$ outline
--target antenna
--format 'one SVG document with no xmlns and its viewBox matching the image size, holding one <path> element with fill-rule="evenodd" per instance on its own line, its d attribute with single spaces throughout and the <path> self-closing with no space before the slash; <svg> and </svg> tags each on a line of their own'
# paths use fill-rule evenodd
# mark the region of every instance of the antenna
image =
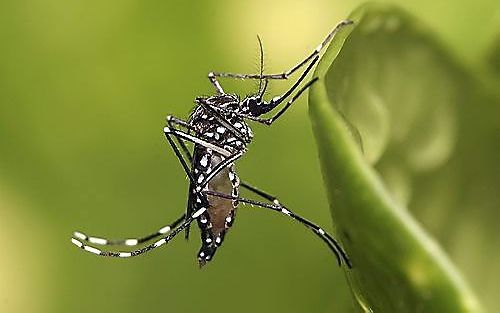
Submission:
<svg viewBox="0 0 500 313">
<path fill-rule="evenodd" d="M 263 46 L 262 41 L 259 35 L 257 35 L 260 51 L 260 69 L 259 88 L 259 94 L 261 93 L 262 87 L 263 74 L 264 66 L 264 61 Z"/>
</svg>

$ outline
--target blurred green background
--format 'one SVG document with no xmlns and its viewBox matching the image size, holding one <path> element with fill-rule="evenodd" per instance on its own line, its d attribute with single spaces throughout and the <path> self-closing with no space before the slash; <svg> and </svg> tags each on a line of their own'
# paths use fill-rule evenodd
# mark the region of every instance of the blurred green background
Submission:
<svg viewBox="0 0 500 313">
<path fill-rule="evenodd" d="M 0 2 L 0 223 L 0 312 L 148 312 L 153 311 L 202 312 L 347 312 L 352 304 L 345 278 L 327 249 L 306 230 L 278 215 L 255 208 L 240 208 L 235 225 L 213 262 L 200 271 L 196 265 L 196 255 L 199 245 L 197 232 L 188 243 L 180 237 L 165 248 L 132 260 L 102 259 L 79 251 L 68 242 L 72 231 L 79 229 L 97 235 L 113 237 L 136 236 L 150 232 L 178 217 L 185 208 L 188 181 L 163 137 L 162 130 L 167 113 L 187 118 L 195 96 L 213 93 L 205 75 L 210 71 L 254 72 L 258 70 L 257 34 L 262 36 L 266 53 L 266 72 L 273 72 L 288 68 L 316 46 L 335 24 L 350 13 L 361 1 L 181 1 L 4 1 Z M 270 128 L 255 125 L 255 140 L 248 154 L 238 165 L 240 177 L 279 196 L 297 212 L 331 229 L 331 221 L 305 103 L 304 98 L 284 118 Z M 500 3 L 496 1 L 395 1 L 431 27 L 465 66 L 481 72 L 500 25 Z M 494 293 L 494 283 L 500 276 L 498 268 L 484 282 L 484 264 L 460 262 L 464 249 L 458 252 L 447 245 L 446 234 L 439 230 L 440 213 L 419 215 L 450 253 L 487 307 L 500 304 Z M 485 239 L 498 237 L 492 212 L 499 207 L 494 205 L 463 229 L 465 248 Z M 227 89 L 244 95 L 255 90 L 255 83 L 224 82 Z M 284 89 L 287 85 L 273 83 L 270 95 Z"/>
</svg>

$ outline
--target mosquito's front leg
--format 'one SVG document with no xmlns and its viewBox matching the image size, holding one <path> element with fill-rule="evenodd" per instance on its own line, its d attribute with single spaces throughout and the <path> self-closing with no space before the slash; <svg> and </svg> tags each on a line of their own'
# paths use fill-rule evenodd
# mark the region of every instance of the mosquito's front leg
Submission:
<svg viewBox="0 0 500 313">
<path fill-rule="evenodd" d="M 218 81 L 216 77 L 215 73 L 211 72 L 208 74 L 208 78 L 209 80 L 215 88 L 220 95 L 224 95 L 225 93 L 222 87 Z"/>
<path fill-rule="evenodd" d="M 321 51 L 331 40 L 338 31 L 342 28 L 353 23 L 352 21 L 348 20 L 344 20 L 339 22 L 335 27 L 319 45 L 305 58 L 297 64 L 288 70 L 281 73 L 273 74 L 249 74 L 227 73 L 215 73 L 217 72 L 210 73 L 215 77 L 224 77 L 238 79 L 286 79 L 316 56 L 318 56 Z"/>
</svg>

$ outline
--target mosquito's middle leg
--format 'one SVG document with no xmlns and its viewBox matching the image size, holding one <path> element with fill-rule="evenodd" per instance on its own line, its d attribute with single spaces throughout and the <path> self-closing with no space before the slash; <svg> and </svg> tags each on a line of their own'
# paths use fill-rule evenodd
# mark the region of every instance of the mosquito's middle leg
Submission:
<svg viewBox="0 0 500 313">
<path fill-rule="evenodd" d="M 174 128 L 177 125 L 185 128 L 189 131 L 192 131 L 196 133 L 196 131 L 193 126 L 192 126 L 187 122 L 181 119 L 171 115 L 168 115 L 166 119 L 167 123 L 170 128 Z M 184 154 L 188 159 L 189 163 L 190 162 L 192 161 L 192 157 L 185 143 L 181 139 L 176 137 L 177 142 L 181 148 Z"/>
<path fill-rule="evenodd" d="M 280 204 L 279 199 L 275 196 L 268 193 L 246 182 L 241 182 L 240 185 L 242 187 L 265 199 L 269 201 L 274 203 L 274 204 L 278 205 Z"/>
<path fill-rule="evenodd" d="M 229 151 L 221 147 L 211 143 L 205 140 L 192 135 L 185 132 L 180 131 L 176 129 L 168 128 L 170 127 L 165 127 L 164 129 L 164 133 L 170 143 L 171 139 L 170 136 L 175 136 L 193 143 L 198 144 L 217 152 L 221 154 L 226 157 L 228 157 L 232 154 Z M 177 146 L 174 150 L 178 150 Z"/>
<path fill-rule="evenodd" d="M 216 77 L 215 73 L 211 72 L 208 74 L 208 78 L 209 80 L 215 88 L 218 93 L 218 94 L 222 95 L 226 94 L 225 93 L 222 87 L 218 81 Z"/>
</svg>

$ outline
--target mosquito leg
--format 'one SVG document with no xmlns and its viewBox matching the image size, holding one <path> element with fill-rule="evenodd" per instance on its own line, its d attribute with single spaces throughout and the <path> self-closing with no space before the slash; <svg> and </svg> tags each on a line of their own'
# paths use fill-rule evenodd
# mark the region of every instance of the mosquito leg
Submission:
<svg viewBox="0 0 500 313">
<path fill-rule="evenodd" d="M 353 23 L 352 21 L 348 20 L 344 20 L 339 23 L 334 28 L 317 48 L 304 59 L 294 66 L 288 70 L 284 72 L 275 74 L 248 74 L 226 73 L 211 73 L 216 77 L 224 77 L 238 79 L 286 79 L 295 72 L 316 56 L 318 56 L 321 51 L 331 40 L 338 31 L 342 28 Z"/>
<path fill-rule="evenodd" d="M 208 148 L 221 154 L 226 157 L 232 156 L 231 155 L 231 153 L 227 150 L 221 147 L 206 141 L 197 137 L 181 131 L 167 127 L 166 128 L 165 126 L 164 131 L 166 137 L 171 140 L 170 135 L 175 136 L 191 142 L 197 144 L 204 146 L 206 148 Z M 175 149 L 178 151 L 178 148 Z"/>
<path fill-rule="evenodd" d="M 79 240 L 71 237 L 71 242 L 81 249 L 99 256 L 108 257 L 116 257 L 123 258 L 134 257 L 146 253 L 163 245 L 167 243 L 171 240 L 180 232 L 188 226 L 202 214 L 206 211 L 206 208 L 201 208 L 189 217 L 185 219 L 183 223 L 175 228 L 167 235 L 158 241 L 152 244 L 150 244 L 140 249 L 135 250 L 131 251 L 107 251 L 101 250 L 89 245 L 84 244 Z"/>
<path fill-rule="evenodd" d="M 174 116 L 168 115 L 166 119 L 167 121 L 168 126 L 172 128 L 176 125 L 181 126 L 191 131 L 195 131 L 195 130 L 190 124 L 185 121 Z M 184 154 L 190 162 L 192 161 L 192 157 L 190 152 L 186 145 L 183 141 L 176 137 L 177 142 L 181 148 Z"/>
<path fill-rule="evenodd" d="M 215 74 L 212 72 L 211 71 L 208 75 L 208 78 L 217 91 L 220 95 L 224 95 L 225 93 L 222 87 L 218 81 Z"/>
<path fill-rule="evenodd" d="M 189 123 L 183 120 L 173 116 L 169 115 L 167 118 L 167 124 L 172 128 L 179 126 L 183 127 L 189 131 L 197 131 Z M 190 164 L 193 158 L 188 148 L 183 139 L 176 136 L 174 136 L 178 144 L 181 148 L 184 153 L 184 155 L 187 159 Z M 192 205 L 191 207 L 192 199 L 192 195 L 193 194 L 189 193 L 187 205 L 185 213 L 185 216 L 189 216 L 192 212 Z M 190 224 L 185 229 L 185 239 L 188 240 L 190 233 Z M 195 183 L 191 179 L 189 191 Z M 172 143 L 169 139 L 169 142 L 172 146 Z M 177 154 L 174 148 L 174 152 Z M 190 180 L 192 175 L 190 175 Z M 183 161 L 186 163 L 188 162 Z"/>
<path fill-rule="evenodd" d="M 161 228 L 155 233 L 147 235 L 141 238 L 131 238 L 127 239 L 113 240 L 92 236 L 88 236 L 80 232 L 74 232 L 74 236 L 82 241 L 87 242 L 94 244 L 101 245 L 120 245 L 135 246 L 141 243 L 143 243 L 162 235 L 170 231 L 171 229 L 176 227 L 185 218 L 186 214 L 184 214 L 181 218 L 177 219 L 172 225 L 168 225 Z M 183 167 L 187 175 L 193 180 L 187 164 L 179 150 L 176 145 L 174 141 L 166 134 L 167 139 L 172 147 L 175 153 Z M 168 116 L 167 121 L 171 124 L 179 124 L 182 126 L 188 126 L 188 124 L 181 120 L 174 117 Z M 191 158 L 189 152 L 182 141 L 176 137 L 178 142 L 184 147 L 187 152 L 188 158 Z M 90 247 L 87 249 L 95 249 Z"/>
<path fill-rule="evenodd" d="M 274 203 L 274 204 L 279 205 L 280 203 L 277 197 L 274 196 L 248 183 L 242 181 L 240 184 L 240 186 L 254 193 L 254 194 L 258 195 L 267 200 Z"/>
<path fill-rule="evenodd" d="M 178 125 L 183 127 L 189 130 L 195 131 L 194 127 L 192 126 L 187 122 L 181 119 L 171 115 L 168 115 L 166 119 L 167 119 L 167 123 L 171 126 Z"/>
<path fill-rule="evenodd" d="M 284 107 L 273 116 L 269 118 L 267 123 L 270 125 L 271 124 L 275 121 L 290 107 L 292 103 L 298 99 L 304 91 L 308 89 L 311 85 L 315 83 L 318 79 L 319 78 L 315 77 L 303 86 L 287 103 Z"/>
<path fill-rule="evenodd" d="M 161 227 L 158 231 L 139 238 L 119 239 L 109 239 L 98 237 L 93 236 L 89 236 L 81 232 L 74 232 L 73 235 L 76 238 L 80 239 L 81 241 L 91 243 L 91 244 L 113 246 L 118 245 L 135 246 L 149 241 L 167 233 L 172 229 L 176 227 L 184 220 L 186 215 L 184 213 L 181 217 L 176 220 L 171 224 Z"/>
<path fill-rule="evenodd" d="M 104 245 L 123 245 L 134 246 L 140 243 L 145 242 L 151 239 L 161 235 L 169 231 L 175 226 L 166 226 L 161 228 L 157 233 L 148 235 L 142 238 L 137 239 L 113 240 L 108 240 L 104 238 L 89 236 L 79 232 L 75 232 L 73 235 L 81 240 L 89 242 L 93 244 Z M 169 134 L 166 134 L 167 139 L 179 160 L 190 180 L 194 183 L 189 167 L 174 141 L 172 139 Z M 182 218 L 177 220 L 174 224 L 177 224 L 181 222 L 185 215 L 184 214 Z M 93 252 L 95 248 L 88 246 Z M 175 119 L 178 123 L 183 121 Z M 170 121 L 174 120 L 171 117 L 169 120 Z"/>
<path fill-rule="evenodd" d="M 344 251 L 338 242 L 330 235 L 326 232 L 320 227 L 306 219 L 292 212 L 282 205 L 276 204 L 271 204 L 244 198 L 236 197 L 214 191 L 209 190 L 202 192 L 206 194 L 232 200 L 268 209 L 281 213 L 297 221 L 306 227 L 323 240 L 329 247 L 336 256 L 340 266 L 342 261 L 350 268 L 352 268 L 352 264 Z"/>
</svg>

